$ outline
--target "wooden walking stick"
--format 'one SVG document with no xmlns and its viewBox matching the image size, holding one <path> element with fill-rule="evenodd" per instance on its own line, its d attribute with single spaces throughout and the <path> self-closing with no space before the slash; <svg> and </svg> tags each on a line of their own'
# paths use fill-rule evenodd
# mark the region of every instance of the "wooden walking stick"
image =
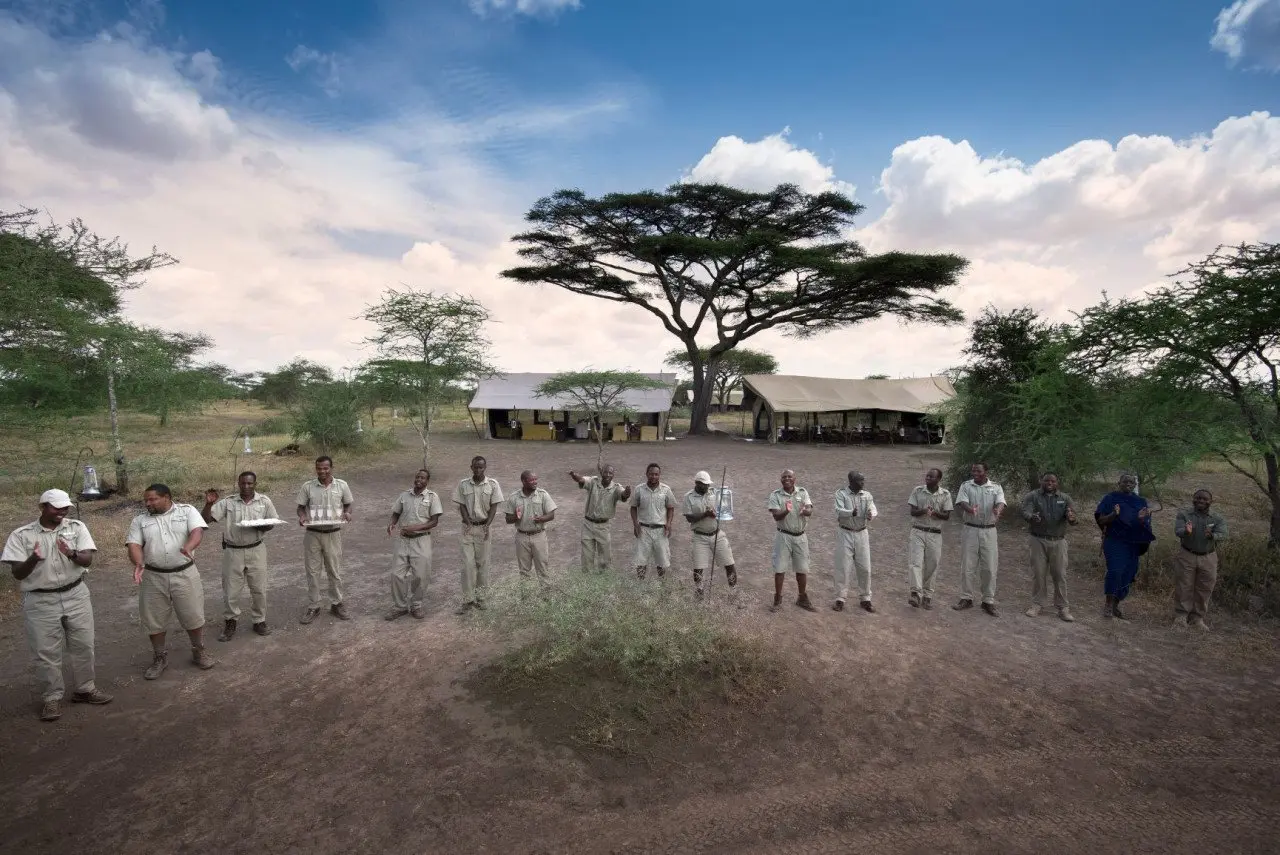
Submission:
<svg viewBox="0 0 1280 855">
<path fill-rule="evenodd" d="M 712 546 L 712 559 L 710 567 L 708 571 L 710 577 L 707 583 L 707 595 L 710 595 L 715 576 L 716 562 L 718 551 L 718 540 L 721 522 L 721 506 L 723 499 L 723 492 L 726 484 L 727 474 L 727 466 L 725 466 L 722 472 L 722 481 L 720 491 L 717 495 L 717 524 Z"/>
</svg>

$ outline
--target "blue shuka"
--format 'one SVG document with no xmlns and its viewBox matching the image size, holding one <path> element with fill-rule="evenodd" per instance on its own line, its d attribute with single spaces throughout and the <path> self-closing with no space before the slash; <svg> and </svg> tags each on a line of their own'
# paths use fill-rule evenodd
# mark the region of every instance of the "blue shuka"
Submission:
<svg viewBox="0 0 1280 855">
<path fill-rule="evenodd" d="M 1104 586 L 1106 596 L 1114 597 L 1117 603 L 1126 598 L 1137 575 L 1140 556 L 1146 552 L 1149 544 L 1155 540 L 1149 515 L 1146 519 L 1139 519 L 1138 513 L 1148 506 L 1147 500 L 1137 494 L 1113 491 L 1102 498 L 1095 511 L 1095 519 L 1111 513 L 1116 505 L 1120 506 L 1119 516 L 1109 524 L 1101 525 L 1104 533 L 1102 546 L 1107 568 Z"/>
</svg>

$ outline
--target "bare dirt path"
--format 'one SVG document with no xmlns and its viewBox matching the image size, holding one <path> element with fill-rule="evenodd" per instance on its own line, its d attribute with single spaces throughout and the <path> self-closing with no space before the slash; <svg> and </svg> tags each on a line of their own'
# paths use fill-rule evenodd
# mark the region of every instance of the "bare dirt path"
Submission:
<svg viewBox="0 0 1280 855">
<path fill-rule="evenodd" d="M 1017 526 L 1001 531 L 1001 618 L 949 609 L 956 590 L 958 532 L 948 529 L 938 609 L 926 613 L 906 606 L 904 497 L 937 454 L 921 449 L 777 448 L 716 439 L 611 448 L 625 479 L 636 483 L 650 458 L 664 463 L 666 480 L 682 495 L 696 469 L 729 466 L 739 517 L 730 527 L 748 608 L 715 605 L 746 631 L 764 633 L 795 670 L 801 687 L 790 715 L 737 730 L 707 725 L 713 745 L 700 761 L 628 768 L 539 740 L 521 720 L 472 699 L 462 682 L 497 650 L 486 632 L 455 616 L 459 526 L 450 512 L 435 543 L 436 574 L 427 620 L 387 622 L 385 513 L 416 467 L 411 450 L 375 471 L 343 472 L 356 494 L 357 522 L 345 534 L 352 622 L 296 623 L 304 598 L 298 530 L 273 532 L 272 637 L 242 632 L 230 645 L 209 640 L 220 665 L 206 674 L 186 664 L 185 644 L 171 638 L 171 669 L 157 682 L 140 679 L 149 658 L 121 548 L 101 542 L 103 560 L 91 579 L 97 614 L 100 685 L 117 697 L 106 709 L 67 708 L 60 723 L 41 724 L 19 620 L 0 622 L 0 851 L 32 853 L 81 848 L 114 852 L 798 852 L 1092 852 L 1274 852 L 1280 823 L 1280 675 L 1266 651 L 1240 656 L 1241 637 L 1225 619 L 1208 638 L 1173 635 L 1166 629 L 1168 604 L 1135 598 L 1132 624 L 1097 618 L 1098 585 L 1085 573 L 1073 577 L 1076 624 L 1022 616 L 1028 590 L 1022 534 Z M 575 564 L 581 497 L 564 472 L 591 467 L 595 453 L 582 444 L 440 441 L 433 487 L 446 496 L 476 449 L 490 457 L 490 473 L 514 489 L 521 468 L 534 467 L 563 508 L 551 538 L 558 564 Z M 791 607 L 769 615 L 771 526 L 762 505 L 785 465 L 819 498 L 813 530 L 815 615 Z M 882 512 L 872 535 L 877 614 L 831 612 L 831 496 L 850 467 L 864 471 Z M 200 550 L 211 623 L 221 615 L 216 539 Z M 1081 525 L 1073 542 L 1073 565 L 1096 562 L 1096 531 Z M 495 530 L 498 574 L 514 572 L 512 535 Z M 688 586 L 688 534 L 682 527 L 673 542 L 680 583 Z M 267 490 L 286 508 L 297 485 L 271 484 Z M 631 540 L 620 520 L 615 543 Z"/>
</svg>

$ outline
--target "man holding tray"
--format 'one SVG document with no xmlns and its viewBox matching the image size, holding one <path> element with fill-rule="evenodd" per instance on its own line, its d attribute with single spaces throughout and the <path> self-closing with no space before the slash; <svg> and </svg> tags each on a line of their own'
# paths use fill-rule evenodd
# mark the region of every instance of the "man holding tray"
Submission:
<svg viewBox="0 0 1280 855">
<path fill-rule="evenodd" d="M 208 490 L 201 515 L 207 523 L 223 520 L 222 551 L 222 574 L 224 597 L 224 629 L 218 640 L 226 643 L 234 637 L 241 611 L 238 602 L 247 584 L 251 597 L 251 617 L 255 634 L 266 637 L 271 632 L 265 615 L 269 572 L 264 536 L 279 522 L 276 509 L 269 497 L 256 493 L 256 474 L 247 470 L 237 477 L 238 495 L 221 498 L 216 490 Z"/>
<path fill-rule="evenodd" d="M 350 620 L 343 604 L 341 564 L 342 555 L 341 526 L 351 520 L 353 499 L 348 483 L 332 476 L 332 459 L 325 454 L 315 460 L 316 477 L 300 486 L 297 501 L 298 524 L 307 529 L 304 538 L 304 563 L 308 585 L 309 605 L 299 622 L 304 625 L 312 623 L 321 612 L 321 571 L 327 575 L 331 614 L 341 620 Z"/>
</svg>

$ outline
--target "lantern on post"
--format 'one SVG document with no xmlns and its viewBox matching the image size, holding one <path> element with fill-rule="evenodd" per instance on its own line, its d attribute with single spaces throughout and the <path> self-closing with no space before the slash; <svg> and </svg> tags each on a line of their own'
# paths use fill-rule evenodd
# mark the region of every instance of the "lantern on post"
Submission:
<svg viewBox="0 0 1280 855">
<path fill-rule="evenodd" d="M 247 454 L 251 454 L 254 452 L 252 450 L 250 436 L 246 430 L 244 437 L 243 453 Z"/>
<path fill-rule="evenodd" d="M 734 519 L 733 512 L 733 491 L 727 485 L 719 488 L 715 488 L 717 496 L 717 519 L 724 521 L 731 521 Z"/>
<path fill-rule="evenodd" d="M 84 468 L 81 496 L 87 499 L 94 499 L 102 497 L 95 467 L 87 464 Z"/>
<path fill-rule="evenodd" d="M 363 434 L 362 419 L 358 418 L 357 423 L 356 434 Z"/>
</svg>

